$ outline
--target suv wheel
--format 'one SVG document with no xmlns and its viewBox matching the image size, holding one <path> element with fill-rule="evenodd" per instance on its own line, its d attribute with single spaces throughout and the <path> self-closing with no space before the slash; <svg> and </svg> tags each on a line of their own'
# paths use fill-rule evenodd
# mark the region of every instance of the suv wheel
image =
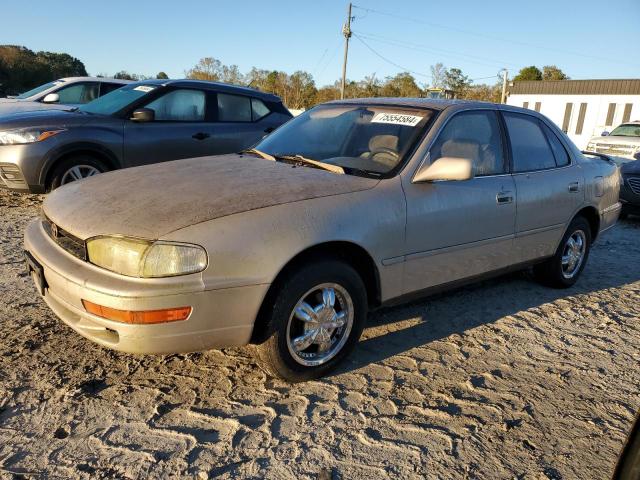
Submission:
<svg viewBox="0 0 640 480">
<path fill-rule="evenodd" d="M 590 225 L 584 217 L 580 216 L 574 219 L 569 226 L 554 256 L 542 263 L 534 267 L 534 274 L 537 280 L 546 285 L 557 288 L 567 288 L 575 284 L 586 264 L 590 252 L 591 242 L 591 232 Z"/>
<path fill-rule="evenodd" d="M 108 167 L 102 162 L 94 157 L 85 155 L 79 155 L 67 158 L 54 167 L 51 176 L 51 180 L 49 186 L 49 190 L 53 190 L 63 185 L 108 171 Z"/>
<path fill-rule="evenodd" d="M 355 346 L 363 329 L 367 313 L 367 299 L 365 287 L 358 273 L 346 263 L 336 260 L 329 260 L 307 265 L 289 276 L 281 285 L 275 297 L 275 302 L 269 314 L 269 338 L 256 348 L 261 366 L 269 373 L 291 382 L 305 381 L 319 377 L 336 367 Z"/>
</svg>

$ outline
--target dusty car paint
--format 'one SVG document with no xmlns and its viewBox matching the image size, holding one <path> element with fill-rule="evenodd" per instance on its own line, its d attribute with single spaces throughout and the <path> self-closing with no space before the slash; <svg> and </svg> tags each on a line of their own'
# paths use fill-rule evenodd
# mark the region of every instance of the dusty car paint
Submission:
<svg viewBox="0 0 640 480">
<path fill-rule="evenodd" d="M 598 221 L 594 235 L 614 224 L 619 213 L 617 169 L 604 161 L 585 159 L 566 137 L 561 137 L 571 157 L 570 166 L 522 175 L 525 181 L 547 176 L 563 186 L 549 197 L 543 188 L 527 190 L 527 218 L 517 218 L 517 180 L 510 174 L 483 177 L 461 182 L 412 182 L 441 128 L 459 111 L 478 109 L 522 111 L 511 107 L 472 103 L 392 99 L 388 104 L 426 107 L 442 110 L 399 174 L 382 180 L 345 175 L 253 158 L 225 157 L 197 159 L 129 170 L 125 176 L 116 172 L 61 188 L 48 197 L 43 210 L 50 219 L 83 240 L 99 234 L 117 234 L 192 243 L 203 246 L 209 255 L 209 265 L 202 273 L 162 279 L 125 278 L 84 262 L 60 250 L 46 235 L 38 219 L 29 226 L 25 236 L 25 247 L 42 265 L 50 288 L 44 298 L 63 320 L 82 335 L 112 348 L 138 353 L 189 351 L 248 343 L 267 289 L 289 262 L 303 251 L 325 244 L 337 249 L 355 248 L 367 255 L 375 268 L 378 291 L 373 303 L 381 304 L 417 292 L 536 261 L 552 256 L 572 218 L 580 211 L 590 212 Z M 117 309 L 158 309 L 177 304 L 195 306 L 187 322 L 149 326 L 122 325 L 87 314 L 80 305 L 81 298 Z M 497 218 L 487 205 L 485 213 L 473 208 L 474 198 L 495 198 L 501 191 L 513 191 L 513 200 Z M 569 194 L 566 188 L 578 181 L 578 190 Z"/>
</svg>

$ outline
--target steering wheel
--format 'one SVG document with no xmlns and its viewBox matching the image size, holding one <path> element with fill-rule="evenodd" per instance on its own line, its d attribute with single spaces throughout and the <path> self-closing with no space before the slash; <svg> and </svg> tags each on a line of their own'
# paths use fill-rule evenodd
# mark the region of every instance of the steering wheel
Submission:
<svg viewBox="0 0 640 480">
<path fill-rule="evenodd" d="M 385 155 L 391 157 L 392 160 L 398 160 L 399 156 L 398 152 L 393 149 L 386 147 L 377 147 L 377 148 L 371 151 L 369 157 L 373 159 L 376 155 Z"/>
</svg>

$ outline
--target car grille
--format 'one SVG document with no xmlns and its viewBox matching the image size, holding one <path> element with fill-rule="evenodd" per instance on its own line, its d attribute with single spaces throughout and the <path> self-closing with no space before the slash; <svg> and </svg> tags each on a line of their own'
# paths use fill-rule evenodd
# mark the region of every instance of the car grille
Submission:
<svg viewBox="0 0 640 480">
<path fill-rule="evenodd" d="M 630 177 L 632 178 L 627 178 L 627 182 L 630 188 L 634 194 L 640 195 L 640 177 Z"/>
<path fill-rule="evenodd" d="M 632 157 L 635 149 L 631 146 L 622 144 L 616 144 L 596 143 L 595 148 L 596 153 L 614 155 L 627 156 Z"/>
<path fill-rule="evenodd" d="M 51 239 L 60 247 L 72 255 L 82 260 L 87 261 L 87 256 L 85 242 L 72 235 L 59 227 L 54 223 L 47 219 L 43 219 L 43 227 Z"/>
</svg>

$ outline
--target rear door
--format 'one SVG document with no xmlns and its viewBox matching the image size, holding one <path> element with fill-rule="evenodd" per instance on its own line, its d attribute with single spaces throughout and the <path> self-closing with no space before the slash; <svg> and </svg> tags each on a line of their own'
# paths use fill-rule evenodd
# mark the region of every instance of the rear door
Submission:
<svg viewBox="0 0 640 480">
<path fill-rule="evenodd" d="M 214 126 L 208 103 L 209 96 L 205 90 L 190 89 L 172 89 L 143 106 L 155 111 L 155 120 L 151 122 L 136 122 L 126 119 L 124 130 L 124 158 L 127 166 L 133 166 L 207 155 L 216 153 L 214 146 L 213 133 Z"/>
<path fill-rule="evenodd" d="M 502 112 L 511 149 L 513 177 L 517 194 L 516 237 L 514 245 L 514 253 L 518 261 L 522 262 L 552 255 L 555 251 L 567 225 L 584 198 L 584 181 L 579 167 L 571 161 L 566 149 L 555 133 L 539 118 L 524 113 Z"/>
<path fill-rule="evenodd" d="M 508 172 L 508 164 L 498 115 L 494 109 L 478 109 L 457 113 L 445 124 L 430 150 L 428 160 L 431 164 L 440 157 L 468 158 L 473 162 L 474 178 L 464 181 L 443 181 L 420 183 L 403 182 L 407 203 L 407 244 L 405 270 L 405 293 L 411 292 L 500 269 L 512 263 L 512 248 L 515 224 L 516 198 L 512 177 Z"/>
</svg>

